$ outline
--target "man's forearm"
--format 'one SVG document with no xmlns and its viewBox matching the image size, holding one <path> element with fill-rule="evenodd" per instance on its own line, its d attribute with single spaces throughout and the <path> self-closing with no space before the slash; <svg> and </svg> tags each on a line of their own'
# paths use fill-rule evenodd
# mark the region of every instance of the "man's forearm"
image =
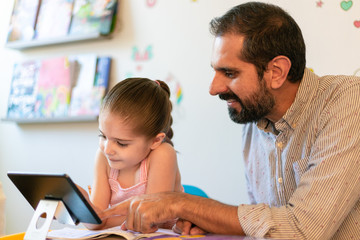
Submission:
<svg viewBox="0 0 360 240">
<path fill-rule="evenodd" d="M 244 233 L 238 219 L 237 210 L 237 206 L 232 206 L 224 204 L 214 200 L 187 194 L 183 194 L 181 199 L 173 205 L 173 210 L 178 217 L 189 221 L 206 231 L 211 233 L 235 235 L 244 235 Z"/>
</svg>

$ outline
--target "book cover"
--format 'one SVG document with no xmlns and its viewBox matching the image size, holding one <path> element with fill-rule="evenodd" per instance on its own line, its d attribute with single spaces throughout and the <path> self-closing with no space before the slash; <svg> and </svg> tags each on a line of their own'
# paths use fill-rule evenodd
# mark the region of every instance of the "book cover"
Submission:
<svg viewBox="0 0 360 240">
<path fill-rule="evenodd" d="M 93 103 L 92 104 L 93 109 L 95 114 L 98 115 L 102 101 L 108 89 L 110 78 L 111 62 L 111 58 L 109 57 L 99 57 L 97 61 L 96 73 L 95 78 L 94 85 L 91 98 Z"/>
<path fill-rule="evenodd" d="M 10 21 L 7 39 L 8 42 L 19 41 L 29 41 L 33 39 L 35 30 L 35 26 L 39 7 L 41 0 L 15 0 L 13 10 Z"/>
<path fill-rule="evenodd" d="M 96 58 L 95 56 L 85 55 L 82 56 L 78 56 L 74 58 L 78 69 L 78 72 L 75 77 L 76 79 L 76 84 L 73 88 L 71 97 L 70 112 L 70 116 L 82 116 L 86 115 L 91 116 L 98 116 L 102 100 L 107 92 L 108 85 L 110 72 L 111 58 L 109 57 L 102 57 Z"/>
<path fill-rule="evenodd" d="M 72 84 L 71 82 L 70 65 L 67 57 L 59 57 L 43 60 L 40 67 L 39 72 L 37 88 L 37 96 L 35 106 L 35 113 L 37 117 L 63 117 L 68 115 L 68 111 L 70 99 L 71 88 Z"/>
<path fill-rule="evenodd" d="M 35 38 L 38 39 L 46 39 L 67 36 L 71 20 L 73 6 L 74 0 L 41 0 L 41 3 L 38 16 L 36 27 Z"/>
<path fill-rule="evenodd" d="M 35 60 L 33 61 L 27 61 L 15 64 L 14 66 L 11 85 L 9 97 L 8 102 L 8 107 L 7 118 L 31 118 L 35 117 L 34 108 L 36 99 L 37 91 L 37 85 L 40 62 Z"/>
<path fill-rule="evenodd" d="M 117 8 L 117 0 L 76 0 L 74 4 L 72 20 L 69 32 L 70 35 L 83 35 L 96 33 L 100 33 L 104 35 L 109 35 L 112 31 L 116 16 Z"/>
<path fill-rule="evenodd" d="M 72 76 L 74 85 L 72 89 L 69 115 L 72 116 L 91 115 L 95 115 L 92 105 L 92 99 L 91 95 L 93 90 L 96 72 L 97 56 L 93 54 L 86 54 L 82 55 L 70 56 L 69 58 L 72 68 Z"/>
</svg>

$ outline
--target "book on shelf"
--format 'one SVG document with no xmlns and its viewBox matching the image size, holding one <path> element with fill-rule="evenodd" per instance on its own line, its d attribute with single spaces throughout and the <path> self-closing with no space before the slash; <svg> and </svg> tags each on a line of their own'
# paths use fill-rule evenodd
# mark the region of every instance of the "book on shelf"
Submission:
<svg viewBox="0 0 360 240">
<path fill-rule="evenodd" d="M 8 107 L 7 116 L 10 118 L 34 118 L 35 116 L 34 108 L 37 95 L 37 88 L 38 74 L 40 66 L 40 61 L 29 61 L 21 62 L 14 65 L 11 84 L 10 92 L 8 102 Z"/>
<path fill-rule="evenodd" d="M 74 5 L 72 19 L 69 31 L 69 35 L 84 35 L 88 34 L 99 33 L 103 35 L 109 35 L 113 30 L 114 24 L 116 20 L 117 4 L 117 0 L 75 0 Z"/>
<path fill-rule="evenodd" d="M 111 61 L 111 57 L 99 57 L 94 54 L 63 56 L 40 60 L 31 60 L 23 62 L 15 63 L 12 78 L 8 104 L 7 119 L 42 119 L 76 117 L 96 117 L 99 113 L 101 102 L 107 91 L 108 87 Z"/>
<path fill-rule="evenodd" d="M 35 105 L 35 111 L 36 117 L 62 117 L 67 115 L 70 101 L 71 85 L 70 63 L 67 56 L 58 57 L 42 60 L 38 78 L 37 87 L 37 95 Z"/>
<path fill-rule="evenodd" d="M 111 58 L 109 57 L 99 57 L 97 60 L 96 72 L 95 77 L 94 86 L 92 90 L 91 96 L 92 102 L 92 107 L 94 110 L 94 114 L 98 115 L 99 114 L 100 106 L 105 95 L 108 89 L 110 77 L 111 62 Z"/>
<path fill-rule="evenodd" d="M 47 39 L 52 38 L 63 37 L 67 36 L 71 20 L 74 0 L 41 0 L 37 22 L 35 29 L 35 39 Z"/>
<path fill-rule="evenodd" d="M 6 46 L 19 49 L 60 43 L 65 42 L 72 42 L 90 39 L 100 38 L 110 35 L 114 29 L 116 21 L 118 6 L 118 0 L 14 0 L 13 8 L 8 28 Z"/>
<path fill-rule="evenodd" d="M 93 99 L 92 101 L 91 95 L 93 90 L 96 71 L 97 56 L 93 54 L 87 54 L 83 55 L 78 55 L 69 57 L 73 67 L 72 74 L 73 74 L 74 84 L 71 95 L 70 112 L 69 111 L 70 116 L 89 115 L 96 115 L 95 111 L 92 106 Z"/>
<path fill-rule="evenodd" d="M 8 33 L 7 40 L 8 42 L 19 41 L 29 41 L 33 39 L 34 35 L 36 22 L 38 14 L 39 4 L 40 6 L 40 0 L 15 0 L 13 10 L 11 16 Z"/>
<path fill-rule="evenodd" d="M 121 230 L 121 227 L 115 227 L 102 230 L 94 230 L 80 229 L 74 228 L 66 227 L 62 229 L 49 231 L 47 238 L 52 239 L 60 239 L 67 240 L 71 239 L 75 240 L 86 239 L 92 239 L 96 238 L 97 239 L 104 238 L 110 236 L 116 236 L 121 237 L 128 240 L 135 240 L 145 238 L 160 236 L 166 236 L 173 237 L 178 235 L 171 230 L 165 229 L 159 229 L 158 232 L 145 234 L 131 231 L 127 230 L 128 231 Z"/>
</svg>

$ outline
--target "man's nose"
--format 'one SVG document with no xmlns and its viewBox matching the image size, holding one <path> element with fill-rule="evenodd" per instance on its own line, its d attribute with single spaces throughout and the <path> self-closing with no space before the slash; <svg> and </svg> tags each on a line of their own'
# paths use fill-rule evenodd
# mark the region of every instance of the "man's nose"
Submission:
<svg viewBox="0 0 360 240">
<path fill-rule="evenodd" d="M 223 93 L 227 91 L 227 88 L 224 80 L 220 75 L 219 73 L 215 73 L 215 74 L 209 88 L 209 93 L 214 96 L 215 95 L 219 95 L 217 94 Z"/>
</svg>

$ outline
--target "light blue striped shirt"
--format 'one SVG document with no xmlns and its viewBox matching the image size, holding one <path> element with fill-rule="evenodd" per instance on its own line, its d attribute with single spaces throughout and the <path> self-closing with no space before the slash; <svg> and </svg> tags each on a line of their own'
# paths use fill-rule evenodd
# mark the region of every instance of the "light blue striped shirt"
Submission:
<svg viewBox="0 0 360 240">
<path fill-rule="evenodd" d="M 251 205 L 239 205 L 238 210 L 238 218 L 245 233 L 251 236 L 281 239 L 360 239 L 360 78 L 353 76 L 329 76 L 319 77 L 306 68 L 305 73 L 294 102 L 283 117 L 274 124 L 265 119 L 255 123 L 244 125 L 242 146 L 249 196 L 251 201 Z"/>
</svg>

